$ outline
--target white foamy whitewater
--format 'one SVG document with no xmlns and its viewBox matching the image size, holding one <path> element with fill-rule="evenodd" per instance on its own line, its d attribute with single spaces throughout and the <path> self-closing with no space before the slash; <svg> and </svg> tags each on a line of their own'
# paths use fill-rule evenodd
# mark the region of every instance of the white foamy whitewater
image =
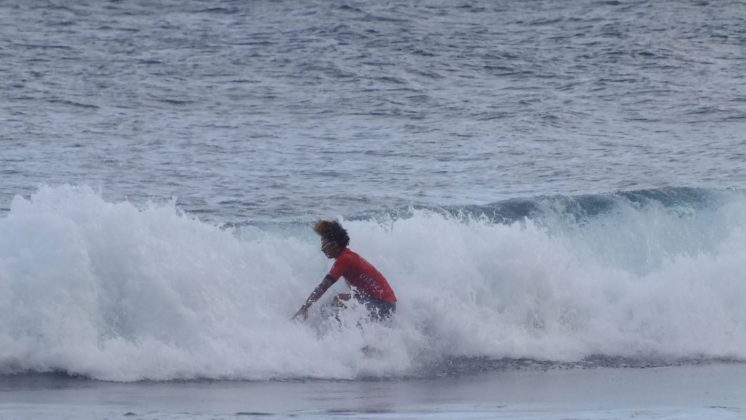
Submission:
<svg viewBox="0 0 746 420">
<path fill-rule="evenodd" d="M 389 279 L 399 298 L 398 312 L 389 326 L 366 322 L 354 307 L 337 320 L 322 317 L 323 300 L 314 308 L 307 324 L 289 318 L 331 265 L 319 250 L 318 239 L 308 225 L 261 225 L 226 228 L 203 222 L 167 203 L 136 206 L 127 201 L 109 202 L 88 187 L 43 187 L 30 197 L 16 196 L 0 223 L 0 373 L 58 372 L 117 381 L 217 378 L 242 379 L 399 377 L 442 374 L 452 371 L 509 367 L 527 360 L 544 363 L 588 363 L 596 359 L 613 363 L 676 363 L 683 360 L 742 360 L 746 358 L 746 281 L 746 196 L 742 192 L 685 189 L 655 190 L 580 197 L 542 197 L 504 202 L 480 208 L 412 209 L 399 215 L 343 221 L 352 238 L 351 247 L 373 262 Z M 376 345 L 375 354 L 360 352 L 367 345 Z"/>
</svg>

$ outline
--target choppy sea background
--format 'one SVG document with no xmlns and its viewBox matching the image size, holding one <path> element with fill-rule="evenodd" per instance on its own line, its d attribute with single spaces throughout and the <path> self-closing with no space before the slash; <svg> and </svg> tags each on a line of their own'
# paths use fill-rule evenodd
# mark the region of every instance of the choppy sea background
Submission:
<svg viewBox="0 0 746 420">
<path fill-rule="evenodd" d="M 577 417 L 736 418 L 746 413 L 745 375 L 746 349 L 746 4 L 742 1 L 246 1 L 30 1 L 0 1 L 0 414 L 8 418 L 157 418 L 290 417 L 414 418 Z M 362 323 L 354 308 L 337 324 L 315 309 L 306 325 L 288 320 L 329 268 L 310 226 L 318 217 L 337 218 L 349 229 L 353 247 L 386 274 L 400 300 L 392 325 Z M 662 403 L 649 395 L 687 383 Z M 375 344 L 373 355 L 359 350 Z"/>
</svg>

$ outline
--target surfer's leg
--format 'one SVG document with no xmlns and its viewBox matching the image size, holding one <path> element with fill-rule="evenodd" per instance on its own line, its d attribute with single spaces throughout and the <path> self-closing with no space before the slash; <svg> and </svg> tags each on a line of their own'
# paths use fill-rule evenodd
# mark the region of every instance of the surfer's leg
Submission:
<svg viewBox="0 0 746 420">
<path fill-rule="evenodd" d="M 395 311 L 396 304 L 373 298 L 369 297 L 364 298 L 364 303 L 367 309 L 369 314 L 369 318 L 374 321 L 384 321 L 389 320 Z"/>
<path fill-rule="evenodd" d="M 380 302 L 378 306 L 378 312 L 379 320 L 382 321 L 390 320 L 394 313 L 396 309 L 396 305 L 397 304 L 383 301 L 378 301 Z"/>
</svg>

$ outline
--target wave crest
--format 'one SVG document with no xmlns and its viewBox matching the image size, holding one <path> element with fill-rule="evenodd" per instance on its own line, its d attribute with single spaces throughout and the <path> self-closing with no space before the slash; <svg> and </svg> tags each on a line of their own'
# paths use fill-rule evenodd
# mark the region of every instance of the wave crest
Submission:
<svg viewBox="0 0 746 420">
<path fill-rule="evenodd" d="M 139 207 L 127 202 L 109 202 L 87 187 L 44 187 L 28 199 L 17 197 L 0 223 L 0 341 L 0 373 L 57 371 L 111 380 L 219 378 L 242 379 L 385 376 L 442 372 L 443 363 L 456 360 L 488 360 L 482 366 L 489 368 L 500 360 L 527 360 L 574 364 L 600 357 L 615 360 L 745 359 L 746 285 L 742 278 L 746 263 L 746 197 L 740 192 L 690 190 L 652 191 L 573 198 L 539 198 L 528 201 L 532 210 L 514 217 L 500 206 L 502 219 L 422 209 L 412 211 L 407 217 L 345 220 L 354 248 L 386 274 L 401 300 L 392 326 L 361 323 L 352 310 L 340 326 L 313 312 L 310 326 L 288 320 L 330 265 L 318 250 L 318 240 L 307 226 L 247 226 L 225 230 L 178 211 L 172 203 Z M 373 343 L 379 351 L 371 357 L 360 350 Z"/>
</svg>

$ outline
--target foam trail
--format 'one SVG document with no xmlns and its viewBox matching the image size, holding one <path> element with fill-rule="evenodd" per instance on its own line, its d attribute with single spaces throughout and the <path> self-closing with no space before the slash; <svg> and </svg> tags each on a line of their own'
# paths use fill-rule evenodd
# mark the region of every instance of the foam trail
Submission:
<svg viewBox="0 0 746 420">
<path fill-rule="evenodd" d="M 722 193 L 703 206 L 662 206 L 654 203 L 641 206 L 619 198 L 611 210 L 581 218 L 548 208 L 531 217 L 501 224 L 479 217 L 458 217 L 430 211 L 416 211 L 402 219 L 345 221 L 355 248 L 387 275 L 401 300 L 392 326 L 358 324 L 360 313 L 354 310 L 344 314 L 342 327 L 321 317 L 317 306 L 308 326 L 288 320 L 330 266 L 318 249 L 318 240 L 306 225 L 296 228 L 248 227 L 235 231 L 224 230 L 181 213 L 171 203 L 138 208 L 127 202 L 109 203 L 87 187 L 43 187 L 29 199 L 15 197 L 8 215 L 0 219 L 0 331 L 0 372 L 59 371 L 111 380 L 218 378 L 245 379 L 317 377 L 330 378 L 413 374 L 453 358 L 524 358 L 572 362 L 593 355 L 672 359 L 704 357 L 746 359 L 746 283 L 740 273 L 746 272 L 746 198 L 740 193 Z M 382 354 L 364 358 L 359 349 L 375 342 Z"/>
</svg>

